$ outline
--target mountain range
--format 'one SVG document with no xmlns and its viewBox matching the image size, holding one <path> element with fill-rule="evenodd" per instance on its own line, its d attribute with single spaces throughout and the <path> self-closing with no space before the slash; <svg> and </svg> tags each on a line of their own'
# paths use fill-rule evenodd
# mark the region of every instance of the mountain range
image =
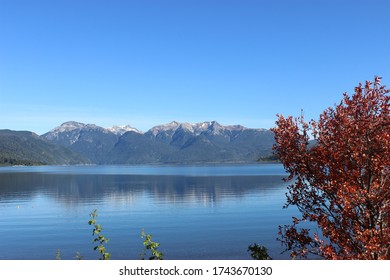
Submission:
<svg viewBox="0 0 390 280">
<path fill-rule="evenodd" d="M 224 126 L 215 121 L 198 123 L 181 123 L 174 121 L 170 123 L 156 126 L 144 133 L 130 126 L 116 126 L 109 128 L 105 128 L 92 124 L 87 124 L 71 121 L 63 124 L 40 136 L 30 132 L 18 132 L 7 130 L 0 130 L 0 163 L 10 163 L 13 159 L 13 164 L 23 164 L 23 161 L 30 161 L 34 164 L 83 164 L 87 163 L 96 164 L 159 164 L 168 163 L 172 164 L 189 163 L 245 163 L 256 162 L 259 158 L 271 155 L 274 142 L 274 135 L 270 130 L 262 129 L 252 129 L 237 125 Z"/>
</svg>

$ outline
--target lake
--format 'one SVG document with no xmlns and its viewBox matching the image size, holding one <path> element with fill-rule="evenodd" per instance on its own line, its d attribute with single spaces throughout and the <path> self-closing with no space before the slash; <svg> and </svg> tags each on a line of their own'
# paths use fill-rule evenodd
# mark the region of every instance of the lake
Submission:
<svg viewBox="0 0 390 280">
<path fill-rule="evenodd" d="M 54 259 L 59 249 L 62 259 L 74 259 L 77 251 L 86 259 L 99 259 L 99 254 L 93 250 L 92 238 L 92 226 L 88 225 L 89 215 L 94 209 L 98 210 L 97 222 L 103 226 L 103 235 L 110 239 L 106 246 L 108 252 L 112 254 L 112 259 L 138 259 L 142 251 L 141 231 L 152 234 L 152 240 L 161 243 L 159 250 L 163 252 L 166 259 L 197 259 L 202 260 L 223 259 L 251 259 L 247 250 L 249 245 L 255 242 L 266 246 L 274 259 L 289 259 L 288 253 L 280 254 L 284 249 L 276 239 L 279 225 L 290 224 L 292 216 L 297 215 L 297 210 L 291 207 L 283 210 L 287 185 L 282 179 L 286 175 L 281 164 L 258 164 L 252 165 L 180 166 L 49 166 L 27 167 L 0 167 L 0 233 L 1 241 L 0 259 L 38 259 Z"/>
</svg>

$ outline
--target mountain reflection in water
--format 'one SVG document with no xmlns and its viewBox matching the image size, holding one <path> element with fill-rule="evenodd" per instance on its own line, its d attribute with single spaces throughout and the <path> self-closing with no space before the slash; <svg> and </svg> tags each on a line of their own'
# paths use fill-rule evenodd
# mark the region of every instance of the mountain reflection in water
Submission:
<svg viewBox="0 0 390 280">
<path fill-rule="evenodd" d="M 61 172 L 55 172 L 48 167 L 37 170 L 33 168 L 13 171 L 11 168 L 0 170 L 0 235 L 6 245 L 0 253 L 0 259 L 54 259 L 57 248 L 61 251 L 64 259 L 72 259 L 78 250 L 86 259 L 97 259 L 97 254 L 92 250 L 91 239 L 91 229 L 87 224 L 89 213 L 98 208 L 98 221 L 103 226 L 105 235 L 110 238 L 107 248 L 115 259 L 138 259 L 142 248 L 140 233 L 143 227 L 157 241 L 161 243 L 161 248 L 167 259 L 249 259 L 249 255 L 246 251 L 248 245 L 255 242 L 262 243 L 268 247 L 274 258 L 289 258 L 279 254 L 283 249 L 276 240 L 278 225 L 288 223 L 294 211 L 282 209 L 285 199 L 286 185 L 282 180 L 284 175 L 282 166 L 275 165 L 268 168 L 278 172 L 265 172 L 273 175 L 263 174 L 259 165 L 259 176 L 245 170 L 245 166 L 236 166 L 234 175 L 218 175 L 218 168 L 212 168 L 205 174 L 186 174 L 177 166 L 178 172 L 166 172 L 169 174 L 129 174 L 110 172 L 99 166 L 87 168 L 88 172 L 81 172 L 73 167 L 63 167 Z"/>
</svg>

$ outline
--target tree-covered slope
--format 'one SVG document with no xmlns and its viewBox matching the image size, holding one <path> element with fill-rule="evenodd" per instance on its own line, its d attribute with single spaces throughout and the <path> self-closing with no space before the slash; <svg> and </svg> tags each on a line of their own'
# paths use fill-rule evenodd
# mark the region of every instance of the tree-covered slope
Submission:
<svg viewBox="0 0 390 280">
<path fill-rule="evenodd" d="M 39 136 L 32 132 L 22 131 L 0 130 L 0 165 L 43 165 L 48 164 L 52 165 L 57 164 L 79 164 L 88 163 L 90 162 L 80 155 L 65 148 L 54 144 L 40 138 Z"/>
</svg>

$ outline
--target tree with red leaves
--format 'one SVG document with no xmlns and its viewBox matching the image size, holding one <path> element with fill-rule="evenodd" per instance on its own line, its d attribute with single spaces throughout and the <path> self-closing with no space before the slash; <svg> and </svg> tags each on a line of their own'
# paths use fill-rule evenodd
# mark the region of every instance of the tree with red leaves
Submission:
<svg viewBox="0 0 390 280">
<path fill-rule="evenodd" d="M 374 82 L 366 81 L 364 88 L 360 83 L 355 89 L 355 93 L 350 97 L 346 92 L 341 102 L 333 108 L 329 108 L 322 113 L 318 121 L 305 122 L 303 116 L 296 118 L 279 116 L 274 131 L 276 143 L 273 149 L 289 174 L 287 179 L 293 182 L 288 188 L 286 207 L 290 205 L 296 205 L 302 215 L 300 218 L 293 217 L 293 223 L 279 228 L 279 239 L 291 253 L 292 258 L 305 257 L 312 253 L 326 259 L 390 259 L 390 133 L 389 94 L 390 90 L 380 84 L 381 78 L 376 76 Z M 317 228 L 316 233 L 312 233 L 313 228 Z"/>
</svg>

